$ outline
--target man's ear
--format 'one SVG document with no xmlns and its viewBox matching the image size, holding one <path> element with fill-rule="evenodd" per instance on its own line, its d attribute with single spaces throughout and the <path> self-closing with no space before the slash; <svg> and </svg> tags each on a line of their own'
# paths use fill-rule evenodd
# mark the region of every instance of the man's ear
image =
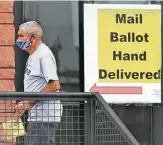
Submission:
<svg viewBox="0 0 163 145">
<path fill-rule="evenodd" d="M 33 35 L 32 34 L 31 41 L 32 43 L 36 41 L 36 37 Z"/>
<path fill-rule="evenodd" d="M 36 42 L 36 39 L 34 37 L 31 41 L 32 43 Z"/>
</svg>

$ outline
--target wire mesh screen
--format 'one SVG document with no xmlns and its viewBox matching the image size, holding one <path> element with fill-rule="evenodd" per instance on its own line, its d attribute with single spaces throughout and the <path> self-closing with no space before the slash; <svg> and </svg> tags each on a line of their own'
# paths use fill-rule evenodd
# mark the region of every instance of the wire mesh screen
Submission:
<svg viewBox="0 0 163 145">
<path fill-rule="evenodd" d="M 86 145 L 84 137 L 88 135 L 84 131 L 84 117 L 84 111 L 88 111 L 83 109 L 84 104 L 82 102 L 72 101 L 54 101 L 40 101 L 35 105 L 32 106 L 29 110 L 25 111 L 24 106 L 21 108 L 20 106 L 20 112 L 18 112 L 18 109 L 15 109 L 17 105 L 16 101 L 5 101 L 1 100 L 0 103 L 0 141 L 0 145 L 57 145 Z M 22 103 L 24 105 L 24 100 Z M 22 111 L 22 116 L 21 114 Z"/>
<path fill-rule="evenodd" d="M 95 133 L 96 145 L 129 145 L 127 141 L 125 140 L 123 136 L 120 132 L 115 126 L 113 122 L 110 121 L 109 117 L 105 114 L 104 110 L 102 110 L 97 102 L 96 101 L 95 110 Z"/>
<path fill-rule="evenodd" d="M 84 105 L 83 103 L 71 102 L 64 102 L 63 104 L 63 108 L 64 108 L 62 120 L 60 124 L 60 126 L 56 135 L 56 144 L 59 145 L 85 145 L 84 138 L 85 134 L 84 133 L 84 112 L 83 114 L 84 109 L 81 107 L 79 107 Z"/>
<path fill-rule="evenodd" d="M 16 102 L 15 100 L 0 100 L 0 145 L 131 145 L 126 142 L 128 141 L 124 139 L 122 131 L 121 133 L 114 124 L 100 107 L 100 105 L 93 99 L 80 98 L 76 99 L 75 98 L 71 99 L 67 97 L 61 101 L 52 99 L 50 100 L 28 101 L 30 100 Z M 132 145 L 139 145 L 138 143 L 132 143 Z"/>
</svg>

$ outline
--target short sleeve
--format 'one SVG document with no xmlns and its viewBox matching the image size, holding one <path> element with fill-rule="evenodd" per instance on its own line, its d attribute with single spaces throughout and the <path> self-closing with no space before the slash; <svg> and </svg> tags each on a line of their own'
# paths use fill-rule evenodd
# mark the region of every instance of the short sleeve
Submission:
<svg viewBox="0 0 163 145">
<path fill-rule="evenodd" d="M 41 59 L 41 66 L 43 75 L 47 83 L 51 80 L 59 80 L 57 73 L 57 68 L 55 58 L 50 55 L 48 55 L 44 57 Z"/>
</svg>

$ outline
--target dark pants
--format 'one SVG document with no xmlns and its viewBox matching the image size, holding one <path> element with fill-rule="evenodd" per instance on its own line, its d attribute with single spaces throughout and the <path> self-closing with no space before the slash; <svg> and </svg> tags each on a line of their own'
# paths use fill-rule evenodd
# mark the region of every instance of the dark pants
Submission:
<svg viewBox="0 0 163 145">
<path fill-rule="evenodd" d="M 55 137 L 56 131 L 59 125 L 59 123 L 55 122 L 56 123 L 50 122 L 29 122 L 27 130 L 27 135 L 26 133 L 24 145 L 55 145 Z"/>
<path fill-rule="evenodd" d="M 22 121 L 25 129 L 25 131 L 27 131 L 28 123 L 27 118 L 28 120 L 28 112 L 27 110 L 21 118 Z M 25 136 L 18 136 L 16 139 L 16 144 L 14 145 L 24 145 L 24 140 Z"/>
</svg>

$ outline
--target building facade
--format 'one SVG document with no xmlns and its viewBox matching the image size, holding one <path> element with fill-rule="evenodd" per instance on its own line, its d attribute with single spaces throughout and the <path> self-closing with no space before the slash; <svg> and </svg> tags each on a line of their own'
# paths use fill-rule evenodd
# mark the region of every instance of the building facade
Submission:
<svg viewBox="0 0 163 145">
<path fill-rule="evenodd" d="M 0 56 L 0 91 L 23 91 L 23 73 L 25 68 L 25 64 L 28 54 L 14 47 L 15 40 L 17 39 L 17 33 L 19 25 L 24 22 L 31 20 L 34 20 L 40 23 L 44 31 L 43 40 L 51 49 L 56 59 L 58 67 L 58 72 L 61 82 L 62 90 L 67 91 L 76 92 L 84 90 L 84 53 L 83 14 L 83 9 L 84 1 L 47 1 L 49 2 L 41 1 L 1 1 L 0 4 L 0 47 L 1 51 Z M 163 108 L 149 105 L 143 105 L 135 104 L 133 105 L 124 106 L 112 105 L 113 108 L 124 123 L 133 134 L 140 143 L 142 145 L 162 145 L 163 137 Z M 148 1 L 144 0 L 138 1 L 103 1 L 97 0 L 92 3 L 96 3 L 139 4 L 149 4 L 160 3 L 155 1 Z"/>
</svg>

